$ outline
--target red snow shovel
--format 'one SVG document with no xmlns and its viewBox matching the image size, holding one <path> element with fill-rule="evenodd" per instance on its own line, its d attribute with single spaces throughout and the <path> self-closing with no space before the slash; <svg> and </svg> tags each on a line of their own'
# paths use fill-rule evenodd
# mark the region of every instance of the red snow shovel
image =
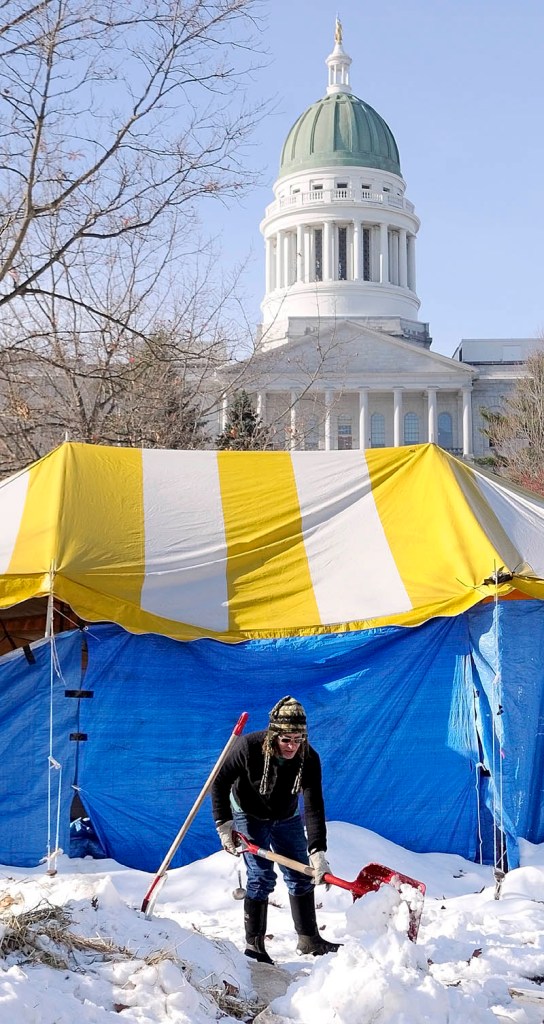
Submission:
<svg viewBox="0 0 544 1024">
<path fill-rule="evenodd" d="M 248 719 L 248 712 L 243 712 L 234 728 L 232 733 L 182 826 L 169 849 L 143 899 L 141 910 L 148 919 L 152 917 L 153 909 L 158 895 L 166 880 L 168 868 L 175 854 L 213 783 L 221 767 L 236 739 L 242 732 Z"/>
<path fill-rule="evenodd" d="M 378 863 L 371 863 L 363 867 L 354 881 L 348 881 L 328 873 L 324 874 L 324 882 L 350 891 L 354 901 L 371 891 L 377 891 L 382 884 L 390 884 L 398 891 L 408 904 L 409 912 L 408 938 L 416 943 L 423 906 L 426 887 L 424 883 Z M 310 877 L 314 877 L 314 869 L 310 866 L 257 846 L 241 833 L 236 833 L 241 842 L 242 851 L 288 867 Z M 404 890 L 404 886 L 409 887 L 408 891 Z"/>
</svg>

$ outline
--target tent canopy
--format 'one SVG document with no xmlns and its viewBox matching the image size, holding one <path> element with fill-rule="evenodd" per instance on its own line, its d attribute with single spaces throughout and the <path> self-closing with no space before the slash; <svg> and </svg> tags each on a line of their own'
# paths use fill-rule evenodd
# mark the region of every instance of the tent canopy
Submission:
<svg viewBox="0 0 544 1024">
<path fill-rule="evenodd" d="M 183 640 L 210 637 L 226 641 L 355 630 L 382 625 L 417 625 L 432 617 L 457 615 L 496 591 L 493 578 L 500 570 L 506 580 L 498 590 L 503 595 L 515 588 L 532 597 L 544 598 L 544 501 L 449 455 L 435 445 L 343 452 L 233 452 L 141 450 L 66 443 L 23 471 L 0 483 L 0 607 L 9 607 L 33 597 L 54 594 L 87 621 L 112 620 L 133 633 L 157 633 Z"/>
</svg>

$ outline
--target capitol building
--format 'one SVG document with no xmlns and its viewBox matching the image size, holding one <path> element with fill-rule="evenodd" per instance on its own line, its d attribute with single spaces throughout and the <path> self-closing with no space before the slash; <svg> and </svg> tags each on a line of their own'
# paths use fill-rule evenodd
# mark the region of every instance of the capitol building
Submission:
<svg viewBox="0 0 544 1024">
<path fill-rule="evenodd" d="M 471 460 L 488 452 L 488 441 L 482 433 L 482 408 L 497 410 L 523 370 L 524 359 L 539 343 L 534 339 L 465 339 L 451 358 L 433 352 L 429 325 L 418 318 L 420 303 L 417 290 L 417 236 L 420 222 L 403 177 L 398 149 L 392 130 L 377 111 L 351 91 L 351 58 L 344 49 L 341 24 L 337 20 L 334 47 L 327 59 L 328 79 L 325 95 L 301 114 L 288 133 L 281 153 L 279 171 L 261 226 L 265 247 L 265 286 L 257 350 L 251 364 L 249 392 L 264 423 L 273 424 L 277 447 L 305 450 L 382 447 L 431 442 Z M 222 411 L 222 425 L 228 412 L 226 399 Z"/>
</svg>

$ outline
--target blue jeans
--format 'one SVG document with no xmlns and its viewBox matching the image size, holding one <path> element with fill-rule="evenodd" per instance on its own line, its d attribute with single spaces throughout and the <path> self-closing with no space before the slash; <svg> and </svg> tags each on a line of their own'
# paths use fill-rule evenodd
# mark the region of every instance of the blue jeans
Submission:
<svg viewBox="0 0 544 1024">
<path fill-rule="evenodd" d="M 236 810 L 233 817 L 234 828 L 260 847 L 277 853 L 308 865 L 307 843 L 300 814 L 284 820 L 259 820 Z M 265 901 L 273 891 L 276 883 L 276 875 L 273 863 L 251 854 L 243 853 L 247 874 L 246 891 L 248 898 Z M 279 865 L 290 895 L 302 895 L 312 890 L 314 884 L 311 878 L 287 867 Z"/>
</svg>

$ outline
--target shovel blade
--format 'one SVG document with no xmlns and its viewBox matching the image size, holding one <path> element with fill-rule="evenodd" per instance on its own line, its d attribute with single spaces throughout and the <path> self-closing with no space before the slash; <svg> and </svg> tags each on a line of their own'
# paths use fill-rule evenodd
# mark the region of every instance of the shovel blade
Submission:
<svg viewBox="0 0 544 1024">
<path fill-rule="evenodd" d="M 377 863 L 371 863 L 362 869 L 355 880 L 350 886 L 354 901 L 371 891 L 376 891 L 384 884 L 392 885 L 399 893 L 404 901 L 408 903 L 409 913 L 409 923 L 408 936 L 414 943 L 417 939 L 423 907 L 426 888 L 425 884 L 411 877 Z"/>
</svg>

